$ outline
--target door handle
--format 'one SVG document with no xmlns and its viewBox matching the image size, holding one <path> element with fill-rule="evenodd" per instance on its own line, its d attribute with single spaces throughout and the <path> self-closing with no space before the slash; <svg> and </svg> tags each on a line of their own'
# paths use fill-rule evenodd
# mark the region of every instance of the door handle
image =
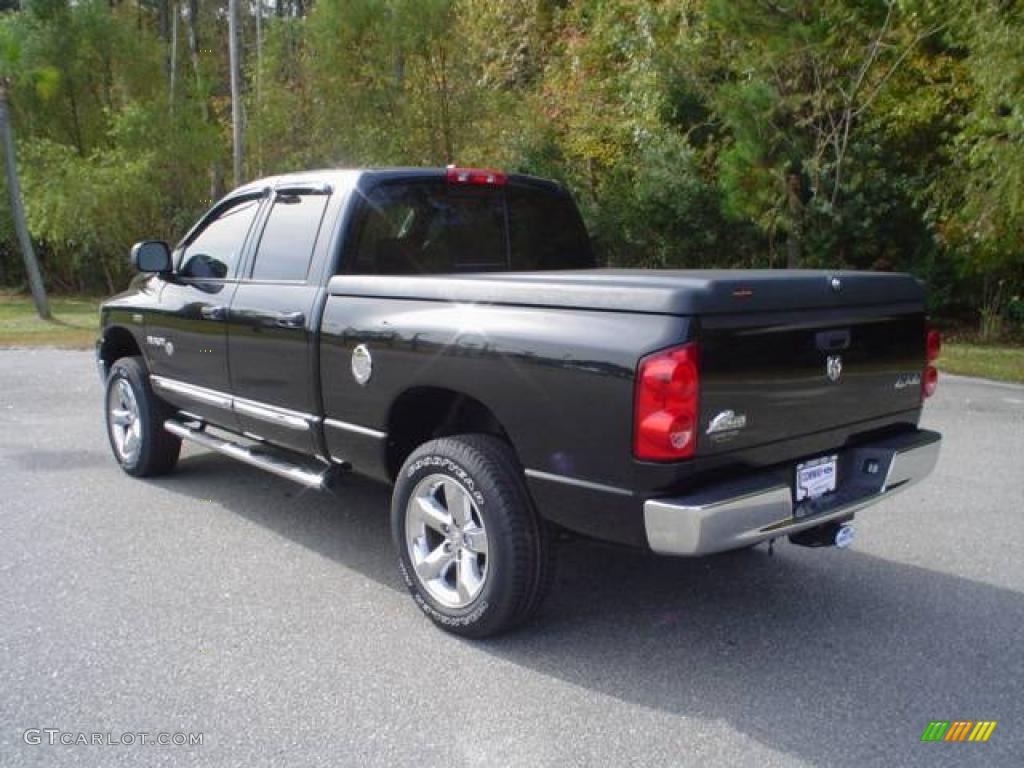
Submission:
<svg viewBox="0 0 1024 768">
<path fill-rule="evenodd" d="M 305 324 L 305 317 L 304 313 L 300 311 L 279 314 L 275 321 L 276 325 L 287 328 L 302 328 Z"/>
<path fill-rule="evenodd" d="M 215 306 L 205 305 L 200 308 L 200 315 L 203 319 L 221 321 L 226 319 L 227 315 L 227 306 Z"/>
</svg>

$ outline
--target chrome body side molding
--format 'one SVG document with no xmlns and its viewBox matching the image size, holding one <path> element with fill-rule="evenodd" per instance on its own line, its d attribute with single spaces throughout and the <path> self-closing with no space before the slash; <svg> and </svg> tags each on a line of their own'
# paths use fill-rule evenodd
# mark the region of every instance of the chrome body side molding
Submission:
<svg viewBox="0 0 1024 768">
<path fill-rule="evenodd" d="M 302 413 L 241 398 L 233 398 L 233 408 L 235 412 L 246 415 L 292 429 L 306 431 L 310 429 L 319 419 L 311 414 Z"/>
<path fill-rule="evenodd" d="M 533 469 L 525 469 L 525 475 L 530 478 L 574 486 L 575 487 L 612 494 L 630 496 L 635 495 L 630 490 L 589 481 L 567 476 L 555 474 Z"/>
<path fill-rule="evenodd" d="M 296 411 L 270 404 L 238 397 L 222 392 L 157 375 L 151 375 L 150 379 L 155 389 L 176 394 L 186 398 L 299 431 L 308 431 L 322 421 L 320 417 L 313 414 Z M 330 427 L 381 439 L 387 437 L 385 432 L 355 424 L 327 418 L 324 422 Z"/>
<path fill-rule="evenodd" d="M 331 428 L 359 434 L 381 440 L 385 439 L 388 436 L 386 432 L 330 418 L 324 419 L 324 425 Z"/>
<path fill-rule="evenodd" d="M 330 428 L 383 440 L 388 436 L 386 432 L 339 420 L 322 418 L 313 414 L 296 411 L 278 406 L 235 396 L 223 392 L 152 374 L 150 378 L 155 389 L 238 414 L 255 418 L 265 422 L 297 431 L 310 431 L 321 423 Z M 318 453 L 316 458 L 323 462 L 348 467 L 349 462 L 341 458 L 323 456 Z M 184 408 L 179 412 L 189 421 L 205 423 L 207 419 L 190 414 Z M 265 441 L 265 437 L 249 432 L 243 432 L 244 436 L 252 440 Z M 248 460 L 235 454 L 234 448 L 220 451 L 243 460 Z M 173 421 L 174 426 L 167 428 L 172 431 L 181 427 L 180 421 Z M 188 437 L 196 442 L 203 442 L 195 437 Z M 208 445 L 216 450 L 222 449 Z"/>
<path fill-rule="evenodd" d="M 150 375 L 151 382 L 156 389 L 180 395 L 202 403 L 227 410 L 231 410 L 232 400 L 231 395 L 214 390 L 189 384 L 176 380 L 156 375 Z"/>
</svg>

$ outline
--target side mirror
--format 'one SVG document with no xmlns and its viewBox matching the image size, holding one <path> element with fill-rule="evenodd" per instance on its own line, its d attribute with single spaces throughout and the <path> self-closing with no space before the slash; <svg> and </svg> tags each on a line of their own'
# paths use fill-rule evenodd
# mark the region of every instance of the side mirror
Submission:
<svg viewBox="0 0 1024 768">
<path fill-rule="evenodd" d="M 131 250 L 131 263 L 139 272 L 169 273 L 173 270 L 170 249 L 164 241 L 148 240 L 136 243 Z"/>
</svg>

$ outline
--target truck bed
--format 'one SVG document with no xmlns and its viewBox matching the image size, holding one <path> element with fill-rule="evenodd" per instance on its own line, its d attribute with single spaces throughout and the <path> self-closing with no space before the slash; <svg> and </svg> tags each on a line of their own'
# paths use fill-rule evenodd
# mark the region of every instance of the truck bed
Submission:
<svg viewBox="0 0 1024 768">
<path fill-rule="evenodd" d="M 906 274 L 796 270 L 729 271 L 725 270 L 595 270 L 533 273 L 471 274 L 443 276 L 343 276 L 332 279 L 329 290 L 335 295 L 494 305 L 694 317 L 691 333 L 701 346 L 700 427 L 697 455 L 719 454 L 914 410 L 921 404 L 919 375 L 923 367 L 924 289 L 916 279 Z M 833 357 L 838 379 L 830 380 L 826 367 Z M 637 358 L 654 350 L 636 348 Z"/>
</svg>

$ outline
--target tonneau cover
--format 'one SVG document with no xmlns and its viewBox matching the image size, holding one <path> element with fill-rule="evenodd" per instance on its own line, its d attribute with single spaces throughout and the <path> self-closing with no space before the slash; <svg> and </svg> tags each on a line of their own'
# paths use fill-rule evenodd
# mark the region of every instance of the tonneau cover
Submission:
<svg viewBox="0 0 1024 768">
<path fill-rule="evenodd" d="M 402 275 L 340 275 L 331 279 L 328 290 L 335 295 L 556 307 L 676 315 L 699 316 L 757 312 L 906 304 L 923 305 L 925 293 L 921 282 L 908 274 L 847 271 L 792 270 L 642 270 L 608 269 L 596 270 L 406 276 Z"/>
</svg>

